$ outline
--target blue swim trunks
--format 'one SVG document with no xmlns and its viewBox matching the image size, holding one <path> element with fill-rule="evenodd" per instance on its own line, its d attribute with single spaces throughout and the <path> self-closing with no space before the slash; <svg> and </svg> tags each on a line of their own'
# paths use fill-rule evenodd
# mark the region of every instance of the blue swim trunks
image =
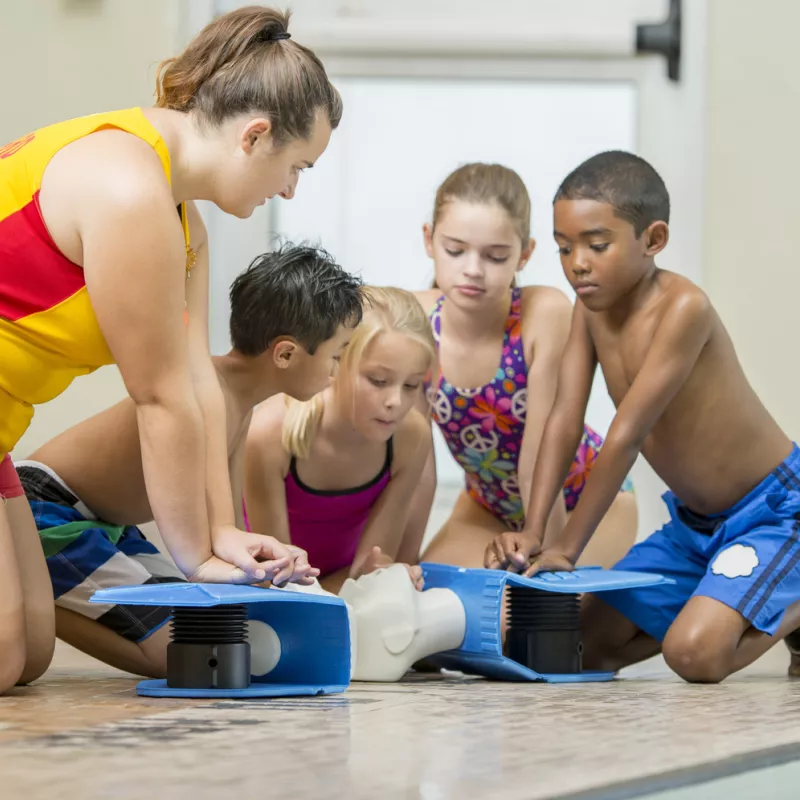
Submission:
<svg viewBox="0 0 800 800">
<path fill-rule="evenodd" d="M 800 598 L 800 449 L 795 445 L 790 455 L 754 489 L 728 511 L 712 516 L 698 515 L 683 505 L 672 492 L 663 495 L 672 519 L 663 528 L 632 548 L 614 569 L 658 573 L 675 580 L 675 584 L 602 594 L 602 600 L 615 608 L 653 638 L 662 641 L 672 623 L 692 596 L 711 597 L 737 611 L 756 629 L 771 635 L 778 629 L 786 609 Z"/>
</svg>

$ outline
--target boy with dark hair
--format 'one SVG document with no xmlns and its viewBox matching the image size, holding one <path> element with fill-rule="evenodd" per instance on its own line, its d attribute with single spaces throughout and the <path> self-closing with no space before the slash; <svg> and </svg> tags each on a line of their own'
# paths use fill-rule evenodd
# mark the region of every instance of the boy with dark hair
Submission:
<svg viewBox="0 0 800 800">
<path fill-rule="evenodd" d="M 684 277 L 659 269 L 654 260 L 668 242 L 669 196 L 662 180 L 648 162 L 625 152 L 607 152 L 589 159 L 565 179 L 554 199 L 554 232 L 566 276 L 578 295 L 570 335 L 561 364 L 557 395 L 546 426 L 535 469 L 525 530 L 498 536 L 486 550 L 486 566 L 535 571 L 572 569 L 640 452 L 672 490 L 664 495 L 672 519 L 665 527 L 637 545 L 617 564 L 618 569 L 659 573 L 676 580 L 672 585 L 586 597 L 582 610 L 585 668 L 615 671 L 662 652 L 669 666 L 688 682 L 718 682 L 749 664 L 800 624 L 800 451 L 776 424 L 746 380 L 727 332 L 704 292 Z M 572 518 L 554 542 L 543 542 L 545 524 L 580 438 L 592 381 L 598 362 L 618 412 Z"/>
<path fill-rule="evenodd" d="M 54 588 L 58 637 L 109 664 L 136 673 L 161 677 L 165 671 L 168 609 L 157 607 L 91 605 L 88 601 L 95 590 L 118 585 L 135 585 L 186 580 L 180 572 L 135 526 L 153 520 L 145 486 L 134 403 L 127 399 L 59 435 L 16 466 L 36 520 Z M 233 348 L 228 354 L 213 359 L 226 404 L 229 466 L 238 526 L 243 529 L 242 508 L 244 445 L 254 406 L 280 392 L 304 401 L 328 386 L 340 356 L 362 314 L 360 280 L 343 271 L 326 252 L 311 247 L 287 245 L 258 257 L 232 284 L 230 329 Z M 267 575 L 274 583 L 307 582 L 318 573 L 310 568 L 304 551 L 275 542 L 275 558 Z"/>
</svg>

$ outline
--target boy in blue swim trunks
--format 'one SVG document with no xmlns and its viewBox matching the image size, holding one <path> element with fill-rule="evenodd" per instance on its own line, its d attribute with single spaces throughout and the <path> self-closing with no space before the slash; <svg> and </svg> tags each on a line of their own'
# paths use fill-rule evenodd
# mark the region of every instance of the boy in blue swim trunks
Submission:
<svg viewBox="0 0 800 800">
<path fill-rule="evenodd" d="M 165 670 L 169 609 L 163 607 L 104 605 L 88 602 L 94 591 L 107 587 L 184 581 L 181 571 L 134 527 L 153 520 L 144 480 L 135 407 L 128 399 L 62 433 L 15 466 L 36 519 L 55 595 L 57 636 L 92 656 L 130 672 L 161 677 Z M 213 359 L 225 401 L 229 467 L 238 525 L 244 530 L 242 515 L 242 482 L 245 440 L 254 406 L 279 392 L 305 401 L 328 386 L 342 352 L 361 317 L 361 282 L 338 266 L 326 252 L 310 247 L 288 245 L 259 257 L 234 282 L 231 292 L 231 353 Z M 274 583 L 303 582 L 319 573 L 309 567 L 306 554 L 298 548 L 289 548 L 274 540 L 278 570 L 267 574 Z"/>
<path fill-rule="evenodd" d="M 572 569 L 640 452 L 671 489 L 665 496 L 671 520 L 665 527 L 637 545 L 617 565 L 617 569 L 659 573 L 674 579 L 676 584 L 586 597 L 582 612 L 585 668 L 615 671 L 662 652 L 669 666 L 686 681 L 716 683 L 749 664 L 800 626 L 800 453 L 760 402 L 743 373 L 728 334 L 705 294 L 686 278 L 658 268 L 654 260 L 668 242 L 669 198 L 664 182 L 646 161 L 625 152 L 606 152 L 590 159 L 565 178 L 554 200 L 554 229 L 564 272 L 578 295 L 569 340 L 562 360 L 558 390 L 537 458 L 525 530 L 498 536 L 486 550 L 485 566 L 534 571 Z M 545 523 L 580 437 L 592 379 L 599 362 L 618 413 L 571 519 L 555 542 L 543 542 Z"/>
</svg>

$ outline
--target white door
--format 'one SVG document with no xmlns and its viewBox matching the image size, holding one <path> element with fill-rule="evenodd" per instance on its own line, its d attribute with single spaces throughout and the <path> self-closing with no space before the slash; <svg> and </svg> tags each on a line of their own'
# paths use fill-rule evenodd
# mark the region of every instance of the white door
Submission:
<svg viewBox="0 0 800 800">
<path fill-rule="evenodd" d="M 369 0 L 334 3 L 319 0 L 295 0 L 292 28 L 298 40 L 315 48 L 343 96 L 345 114 L 328 150 L 315 168 L 302 176 L 294 201 L 275 200 L 248 222 L 238 222 L 212 210 L 208 215 L 212 248 L 212 276 L 217 296 L 212 302 L 212 336 L 218 350 L 227 343 L 226 287 L 252 256 L 270 247 L 274 237 L 320 242 L 345 268 L 361 274 L 366 282 L 418 289 L 429 285 L 433 271 L 422 247 L 421 227 L 430 217 L 436 187 L 453 168 L 468 161 L 496 161 L 519 171 L 533 200 L 533 233 L 539 245 L 521 280 L 554 285 L 569 293 L 551 235 L 551 202 L 558 184 L 581 160 L 604 149 L 627 149 L 649 158 L 665 178 L 673 199 L 672 240 L 661 264 L 702 283 L 702 191 L 705 1 L 684 2 L 681 81 L 669 81 L 664 58 L 634 56 L 635 25 L 665 18 L 668 0 L 561 0 L 500 0 L 488 8 L 475 0 L 391 3 Z M 664 516 L 658 497 L 663 486 L 640 458 L 634 473 L 640 500 L 640 533 L 649 532 Z M 604 434 L 614 413 L 601 377 L 597 377 L 586 420 Z M 439 478 L 443 483 L 461 481 L 461 471 L 438 440 Z M 215 12 L 221 13 L 244 3 L 215 2 Z"/>
</svg>

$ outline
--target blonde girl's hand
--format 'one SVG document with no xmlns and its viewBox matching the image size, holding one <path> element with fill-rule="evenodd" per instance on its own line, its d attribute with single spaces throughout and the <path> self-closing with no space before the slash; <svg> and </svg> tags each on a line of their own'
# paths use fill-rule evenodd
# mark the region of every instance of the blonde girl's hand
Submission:
<svg viewBox="0 0 800 800">
<path fill-rule="evenodd" d="M 383 552 L 379 546 L 375 546 L 363 562 L 359 574 L 364 575 L 377 570 L 392 566 L 395 562 L 388 555 Z M 424 580 L 421 567 L 417 565 L 404 564 L 408 572 L 410 580 L 414 586 L 418 591 L 422 591 L 424 584 Z"/>
</svg>

